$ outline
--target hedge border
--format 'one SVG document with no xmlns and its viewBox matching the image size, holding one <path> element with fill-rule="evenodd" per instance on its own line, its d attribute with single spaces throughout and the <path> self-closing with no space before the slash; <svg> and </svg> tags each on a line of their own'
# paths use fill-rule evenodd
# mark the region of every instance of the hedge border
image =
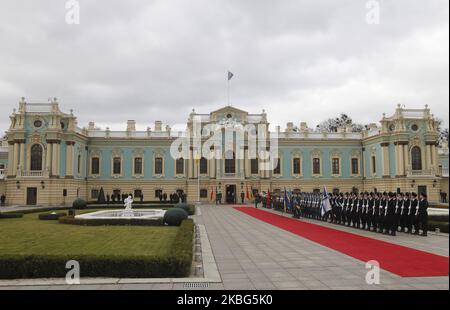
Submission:
<svg viewBox="0 0 450 310">
<path fill-rule="evenodd" d="M 90 219 L 76 218 L 71 216 L 59 217 L 59 223 L 63 224 L 67 224 L 85 226 L 163 226 L 164 224 L 163 219 L 140 219 L 128 218 L 106 219 Z"/>
<path fill-rule="evenodd" d="M 154 278 L 185 277 L 189 276 L 192 264 L 194 224 L 191 219 L 187 219 L 180 225 L 171 250 L 168 255 L 160 256 L 92 256 L 81 255 L 77 256 L 57 255 L 52 256 L 48 255 L 0 255 L 0 279 L 41 278 L 64 278 L 69 270 L 64 267 L 69 260 L 77 260 L 80 264 L 80 271 L 81 277 L 103 277 L 126 278 Z"/>
<path fill-rule="evenodd" d="M 54 213 L 42 213 L 38 215 L 38 219 L 41 220 L 58 220 L 59 218 L 67 216 L 67 213 L 63 212 L 58 212 Z"/>
<path fill-rule="evenodd" d="M 0 219 L 7 219 L 22 218 L 24 214 L 25 213 L 11 212 L 3 212 L 5 213 L 0 213 Z"/>
</svg>

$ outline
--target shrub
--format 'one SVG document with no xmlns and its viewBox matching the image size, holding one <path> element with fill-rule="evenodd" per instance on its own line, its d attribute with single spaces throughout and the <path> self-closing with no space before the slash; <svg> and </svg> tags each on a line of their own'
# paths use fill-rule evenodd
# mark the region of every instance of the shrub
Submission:
<svg viewBox="0 0 450 310">
<path fill-rule="evenodd" d="M 134 256 L 130 255 L 126 256 L 108 255 L 101 256 L 77 255 L 72 256 L 64 255 L 0 255 L 0 279 L 7 279 L 32 278 L 64 278 L 67 272 L 66 262 L 70 260 L 77 260 L 80 264 L 80 273 L 82 277 L 104 277 L 127 278 L 153 278 L 176 277 L 185 277 L 189 276 L 192 262 L 193 246 L 193 235 L 194 225 L 192 220 L 188 219 L 181 224 L 177 233 L 173 246 L 168 254 L 159 256 Z"/>
<path fill-rule="evenodd" d="M 168 210 L 167 210 L 164 215 L 164 223 L 168 224 L 170 226 L 180 226 L 183 220 L 187 219 L 188 217 L 188 213 L 184 210 L 180 208 L 173 208 Z"/>
<path fill-rule="evenodd" d="M 64 224 L 68 224 L 86 226 L 163 226 L 163 219 L 138 219 L 128 218 L 106 219 L 87 219 L 77 218 L 69 216 L 59 217 L 59 223 Z"/>
<path fill-rule="evenodd" d="M 24 214 L 22 213 L 10 212 L 12 213 L 0 213 L 0 219 L 7 219 L 18 218 L 22 218 Z"/>
<path fill-rule="evenodd" d="M 67 216 L 67 214 L 63 212 L 57 212 L 59 213 L 53 212 L 51 213 L 43 213 L 38 215 L 39 220 L 58 220 L 60 217 Z"/>
<path fill-rule="evenodd" d="M 82 199 L 78 198 L 76 199 L 75 199 L 72 205 L 73 208 L 76 209 L 83 209 L 87 208 L 87 202 Z"/>
<path fill-rule="evenodd" d="M 187 215 L 195 215 L 195 205 L 184 203 L 180 203 L 175 205 L 176 208 L 180 208 L 184 210 L 189 214 Z"/>
</svg>

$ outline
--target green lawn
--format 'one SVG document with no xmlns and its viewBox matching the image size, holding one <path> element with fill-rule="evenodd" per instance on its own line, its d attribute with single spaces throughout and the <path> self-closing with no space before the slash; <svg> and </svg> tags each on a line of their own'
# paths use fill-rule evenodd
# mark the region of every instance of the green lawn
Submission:
<svg viewBox="0 0 450 310">
<path fill-rule="evenodd" d="M 60 224 L 56 221 L 44 221 L 38 219 L 38 213 L 29 213 L 18 219 L 0 219 L 0 255 L 8 254 L 31 255 L 107 255 L 120 256 L 124 255 L 143 256 L 163 256 L 169 254 L 179 228 L 173 227 L 129 226 L 84 226 Z M 96 210 L 83 210 L 83 213 Z"/>
</svg>

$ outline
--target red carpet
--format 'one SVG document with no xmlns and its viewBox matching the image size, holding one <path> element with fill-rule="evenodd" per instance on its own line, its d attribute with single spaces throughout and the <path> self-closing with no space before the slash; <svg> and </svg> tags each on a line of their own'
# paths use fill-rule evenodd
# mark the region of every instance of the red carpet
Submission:
<svg viewBox="0 0 450 310">
<path fill-rule="evenodd" d="M 449 276 L 449 257 L 442 256 L 374 239 L 314 224 L 308 223 L 291 218 L 287 218 L 282 216 L 258 209 L 247 207 L 234 207 L 238 210 L 253 217 L 270 224 L 327 247 L 365 262 L 372 260 L 377 260 L 380 264 L 380 268 L 388 271 L 403 277 L 416 277 Z"/>
</svg>

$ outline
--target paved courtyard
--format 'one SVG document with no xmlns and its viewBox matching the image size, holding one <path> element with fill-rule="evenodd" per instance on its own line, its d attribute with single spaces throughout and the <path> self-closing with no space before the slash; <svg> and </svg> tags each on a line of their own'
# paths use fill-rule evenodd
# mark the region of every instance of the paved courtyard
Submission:
<svg viewBox="0 0 450 310">
<path fill-rule="evenodd" d="M 449 289 L 449 277 L 403 278 L 382 269 L 379 285 L 368 285 L 365 280 L 366 274 L 365 263 L 258 220 L 234 209 L 230 206 L 219 206 L 201 205 L 195 218 L 196 223 L 205 226 L 222 283 L 209 283 L 208 289 L 228 289 L 232 290 L 261 289 L 292 289 L 296 290 L 309 289 L 344 289 L 348 290 L 387 289 Z M 442 234 L 437 235 L 432 233 L 427 237 L 412 236 L 399 233 L 396 238 L 321 222 L 306 220 L 315 223 L 379 239 L 445 256 L 449 256 L 449 242 L 448 235 Z M 18 286 L 0 287 L 0 289 L 185 289 L 184 283 L 169 283 L 121 284 L 103 284 L 67 286 Z"/>
</svg>

